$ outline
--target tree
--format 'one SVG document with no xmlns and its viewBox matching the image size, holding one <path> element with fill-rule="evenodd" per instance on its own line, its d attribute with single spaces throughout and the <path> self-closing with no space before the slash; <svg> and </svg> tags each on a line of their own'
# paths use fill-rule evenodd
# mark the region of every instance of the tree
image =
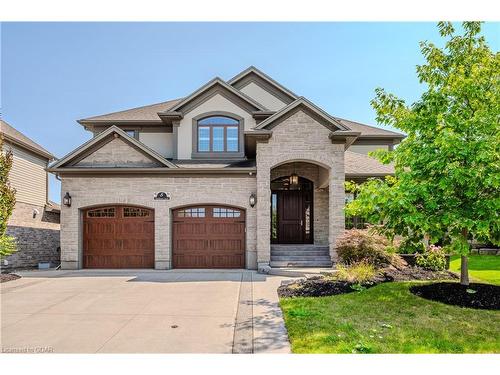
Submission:
<svg viewBox="0 0 500 375">
<path fill-rule="evenodd" d="M 13 155 L 11 151 L 3 151 L 3 138 L 0 134 L 0 256 L 8 256 L 16 250 L 15 241 L 13 237 L 6 235 L 7 222 L 12 213 L 15 203 L 15 190 L 10 185 L 8 181 L 8 176 L 12 166 Z"/>
<path fill-rule="evenodd" d="M 418 101 L 409 106 L 401 99 L 380 88 L 375 89 L 376 95 L 371 103 L 376 112 L 378 122 L 396 127 L 408 135 L 394 151 L 377 151 L 371 154 L 383 163 L 394 163 L 395 175 L 381 180 L 372 179 L 357 187 L 349 186 L 357 192 L 357 198 L 346 207 L 346 214 L 363 216 L 371 223 L 384 223 L 378 227 L 380 232 L 390 237 L 397 235 L 413 238 L 426 237 L 432 243 L 444 238 L 448 239 L 450 248 L 461 256 L 461 284 L 469 285 L 468 266 L 469 240 L 473 238 L 500 244 L 500 96 L 499 92 L 500 72 L 500 56 L 498 52 L 492 52 L 480 34 L 481 26 L 480 22 L 463 22 L 463 34 L 457 34 L 451 23 L 439 22 L 438 26 L 440 34 L 446 40 L 445 47 L 441 49 L 429 42 L 421 42 L 420 47 L 426 62 L 416 69 L 420 83 L 425 84 L 426 90 Z"/>
</svg>

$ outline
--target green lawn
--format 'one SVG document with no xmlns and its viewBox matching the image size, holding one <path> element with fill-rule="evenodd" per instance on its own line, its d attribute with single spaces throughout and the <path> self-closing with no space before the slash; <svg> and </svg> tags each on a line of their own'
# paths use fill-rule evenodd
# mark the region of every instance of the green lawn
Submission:
<svg viewBox="0 0 500 375">
<path fill-rule="evenodd" d="M 473 255 L 469 257 L 469 274 L 472 280 L 472 281 L 485 282 L 500 285 L 500 256 L 488 255 Z M 450 270 L 456 272 L 460 272 L 460 256 L 452 256 L 450 263 Z"/>
<path fill-rule="evenodd" d="M 330 297 L 281 299 L 281 304 L 292 347 L 293 353 L 348 353 L 357 352 L 380 353 L 500 353 L 500 311 L 476 310 L 451 306 L 426 300 L 411 294 L 408 289 L 412 283 L 385 283 L 363 291 Z"/>
</svg>

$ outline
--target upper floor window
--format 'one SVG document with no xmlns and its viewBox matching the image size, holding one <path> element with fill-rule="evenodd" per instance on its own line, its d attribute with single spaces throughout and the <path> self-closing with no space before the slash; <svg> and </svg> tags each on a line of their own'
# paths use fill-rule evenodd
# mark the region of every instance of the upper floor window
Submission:
<svg viewBox="0 0 500 375">
<path fill-rule="evenodd" d="M 198 120 L 198 124 L 197 133 L 198 137 L 197 152 L 209 152 L 213 153 L 224 152 L 239 152 L 239 140 L 239 127 L 240 125 L 239 121 L 229 117 L 221 116 L 211 116 Z"/>
</svg>

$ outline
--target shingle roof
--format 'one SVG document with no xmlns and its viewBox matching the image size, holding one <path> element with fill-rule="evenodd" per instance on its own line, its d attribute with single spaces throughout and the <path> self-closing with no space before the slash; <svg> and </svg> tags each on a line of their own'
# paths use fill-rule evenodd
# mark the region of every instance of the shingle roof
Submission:
<svg viewBox="0 0 500 375">
<path fill-rule="evenodd" d="M 346 177 L 365 176 L 392 175 L 394 174 L 394 167 L 390 164 L 388 165 L 380 163 L 379 161 L 367 155 L 350 151 L 345 151 L 345 171 Z"/>
<path fill-rule="evenodd" d="M 352 130 L 361 132 L 361 136 L 379 136 L 398 137 L 403 138 L 404 136 L 403 134 L 387 130 L 373 126 L 368 125 L 345 119 L 337 117 L 333 117 L 338 121 L 345 126 Z"/>
<path fill-rule="evenodd" d="M 4 121 L 0 119 L 0 132 L 6 139 L 23 147 L 33 152 L 50 160 L 56 159 L 57 158 L 44 148 L 20 132 Z"/>
<path fill-rule="evenodd" d="M 157 113 L 160 112 L 165 112 L 183 100 L 183 98 L 175 99 L 159 103 L 134 108 L 102 115 L 90 117 L 79 120 L 79 122 L 106 121 L 112 122 L 113 121 L 156 121 L 161 124 L 162 122 Z"/>
<path fill-rule="evenodd" d="M 93 122 L 120 122 L 135 121 L 156 122 L 159 124 L 164 124 L 158 116 L 158 112 L 165 112 L 179 103 L 184 99 L 180 98 L 158 103 L 111 113 L 97 116 L 90 117 L 79 120 L 80 123 Z M 399 133 L 345 119 L 333 116 L 332 117 L 336 120 L 353 131 L 357 131 L 361 132 L 361 136 L 376 136 L 399 137 L 403 138 L 403 135 Z"/>
</svg>

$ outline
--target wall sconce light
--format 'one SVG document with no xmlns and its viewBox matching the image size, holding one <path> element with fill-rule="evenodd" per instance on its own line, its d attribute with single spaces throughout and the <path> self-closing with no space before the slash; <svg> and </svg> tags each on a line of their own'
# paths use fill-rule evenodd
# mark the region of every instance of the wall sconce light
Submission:
<svg viewBox="0 0 500 375">
<path fill-rule="evenodd" d="M 72 199 L 69 193 L 70 192 L 66 192 L 65 196 L 63 198 L 63 204 L 68 207 L 72 206 L 71 205 L 71 201 Z"/>
<path fill-rule="evenodd" d="M 253 193 L 252 193 L 249 198 L 249 203 L 252 208 L 255 206 L 257 199 L 255 194 Z"/>
<path fill-rule="evenodd" d="M 36 218 L 36 217 L 39 213 L 40 212 L 36 209 L 33 209 L 32 215 L 33 213 L 32 217 L 35 218 Z"/>
</svg>

